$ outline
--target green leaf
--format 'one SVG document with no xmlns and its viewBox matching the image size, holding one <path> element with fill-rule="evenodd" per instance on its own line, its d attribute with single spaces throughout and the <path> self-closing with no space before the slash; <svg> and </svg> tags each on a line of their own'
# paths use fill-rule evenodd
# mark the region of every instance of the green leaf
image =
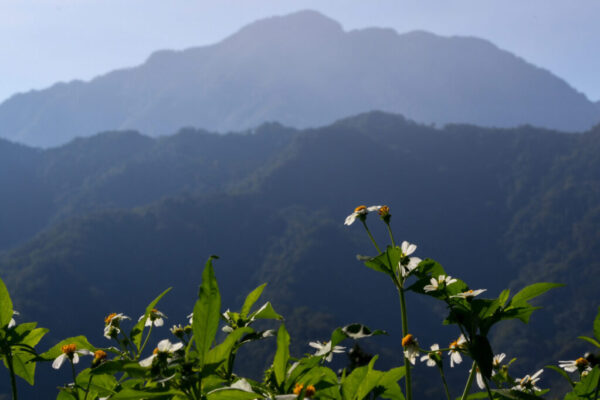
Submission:
<svg viewBox="0 0 600 400">
<path fill-rule="evenodd" d="M 471 339 L 469 350 L 472 357 L 476 362 L 479 369 L 483 376 L 489 379 L 492 373 L 493 359 L 493 352 L 490 344 L 488 340 L 485 336 L 480 335 L 476 335 Z"/>
<path fill-rule="evenodd" d="M 276 380 L 278 386 L 282 387 L 285 381 L 287 368 L 287 364 L 289 359 L 289 354 L 290 336 L 286 329 L 284 324 L 281 324 L 278 330 L 277 337 L 277 348 L 273 363 L 273 368 Z"/>
<path fill-rule="evenodd" d="M 171 399 L 175 395 L 180 395 L 185 396 L 185 393 L 180 391 L 175 390 L 171 390 L 158 392 L 138 390 L 128 388 L 121 391 L 115 394 L 110 397 L 111 400 L 135 400 L 151 398 L 158 398 L 163 397 L 166 399 Z"/>
<path fill-rule="evenodd" d="M 363 366 L 354 369 L 343 381 L 341 390 L 343 399 L 346 400 L 354 400 L 357 396 L 360 384 L 363 382 L 367 375 L 369 370 L 368 366 Z"/>
<path fill-rule="evenodd" d="M 499 395 L 504 399 L 515 400 L 539 400 L 539 397 L 533 394 L 527 393 L 516 390 L 504 389 L 491 389 L 492 392 Z"/>
<path fill-rule="evenodd" d="M 598 309 L 598 312 L 595 318 L 593 325 L 594 337 L 595 335 L 596 339 L 600 341 L 600 306 Z"/>
<path fill-rule="evenodd" d="M 198 352 L 198 359 L 200 368 L 204 367 L 205 359 L 215 338 L 219 324 L 221 300 L 220 294 L 212 263 L 213 255 L 208 260 L 202 275 L 202 283 L 199 290 L 199 297 L 194 307 L 193 316 L 193 335 Z"/>
<path fill-rule="evenodd" d="M 11 320 L 13 316 L 13 304 L 10 297 L 9 293 L 2 279 L 0 279 L 0 327 L 4 327 L 8 325 Z"/>
<path fill-rule="evenodd" d="M 397 268 L 398 264 L 400 260 L 401 252 L 400 248 L 396 247 L 388 246 L 385 252 L 381 253 L 376 257 L 369 259 L 364 262 L 365 266 L 379 272 L 385 273 L 393 279 L 395 279 L 395 272 Z"/>
<path fill-rule="evenodd" d="M 237 342 L 245 335 L 254 332 L 253 328 L 247 327 L 239 328 L 230 333 L 223 342 L 216 346 L 207 353 L 205 364 L 218 364 L 224 362 L 226 370 L 229 370 L 229 357 Z"/>
<path fill-rule="evenodd" d="M 374 356 L 370 361 L 367 367 L 367 374 L 359 385 L 358 390 L 356 396 L 357 399 L 362 399 L 366 397 L 377 385 L 382 377 L 382 374 L 376 373 L 379 371 L 373 371 L 374 364 L 378 357 Z"/>
<path fill-rule="evenodd" d="M 253 319 L 272 319 L 283 320 L 283 317 L 276 312 L 273 308 L 270 302 L 266 302 L 261 308 L 251 315 L 252 320 Z"/>
<path fill-rule="evenodd" d="M 595 392 L 598 382 L 600 378 L 600 370 L 598 366 L 595 366 L 588 374 L 588 375 L 581 379 L 581 381 L 575 385 L 574 392 L 579 396 L 583 397 L 587 397 L 591 395 Z"/>
<path fill-rule="evenodd" d="M 92 351 L 92 352 L 96 350 L 94 346 L 90 344 L 85 336 L 77 336 L 62 340 L 47 351 L 41 354 L 40 358 L 48 361 L 53 360 L 61 354 L 62 354 L 62 346 L 69 344 L 75 344 L 78 350 L 86 349 Z"/>
<path fill-rule="evenodd" d="M 345 334 L 349 338 L 357 340 L 362 338 L 369 337 L 377 335 L 386 335 L 387 332 L 380 330 L 371 331 L 367 326 L 360 324 L 356 323 L 345 326 L 341 328 L 341 332 Z"/>
<path fill-rule="evenodd" d="M 206 395 L 207 400 L 252 400 L 261 397 L 255 393 L 237 389 L 227 389 L 218 389 L 211 392 Z"/>
<path fill-rule="evenodd" d="M 144 315 L 135 325 L 132 330 L 130 335 L 132 343 L 134 343 L 138 352 L 141 345 L 142 338 L 142 334 L 145 326 L 146 321 L 149 316 L 151 312 L 156 306 L 157 303 L 161 300 L 163 296 L 171 290 L 171 288 L 168 288 L 155 298 L 146 308 Z"/>
<path fill-rule="evenodd" d="M 15 352 L 12 356 L 13 367 L 14 373 L 18 376 L 22 378 L 32 386 L 34 385 L 34 379 L 36 364 L 35 362 L 28 362 L 36 357 L 34 355 L 29 353 Z M 4 364 L 7 365 L 7 361 L 5 357 Z"/>
<path fill-rule="evenodd" d="M 383 376 L 377 385 L 383 387 L 383 393 L 380 394 L 380 397 L 385 399 L 400 400 L 404 400 L 404 396 L 398 382 L 401 379 L 405 376 L 405 367 L 397 367 L 385 372 Z"/>
<path fill-rule="evenodd" d="M 255 289 L 250 293 L 247 296 L 242 307 L 240 314 L 243 318 L 246 318 L 251 308 L 261 295 L 264 289 L 267 284 L 265 283 Z"/>
<path fill-rule="evenodd" d="M 560 287 L 564 286 L 564 284 L 554 283 L 543 282 L 530 285 L 524 288 L 516 294 L 513 297 L 511 301 L 510 306 L 516 306 L 525 302 L 540 295 L 553 288 Z"/>
<path fill-rule="evenodd" d="M 572 388 L 575 385 L 568 374 L 563 369 L 556 366 L 551 365 L 547 365 L 543 368 L 552 370 L 556 372 L 568 381 Z"/>
<path fill-rule="evenodd" d="M 593 338 L 585 336 L 578 336 L 578 340 L 579 339 L 586 341 L 595 346 L 599 348 L 600 348 L 600 343 L 596 340 Z"/>
<path fill-rule="evenodd" d="M 125 372 L 131 377 L 145 377 L 150 375 L 150 369 L 140 366 L 138 362 L 127 360 L 110 360 L 103 363 L 90 371 L 92 375 L 103 375 L 101 374 L 113 375 L 120 372 Z"/>
</svg>

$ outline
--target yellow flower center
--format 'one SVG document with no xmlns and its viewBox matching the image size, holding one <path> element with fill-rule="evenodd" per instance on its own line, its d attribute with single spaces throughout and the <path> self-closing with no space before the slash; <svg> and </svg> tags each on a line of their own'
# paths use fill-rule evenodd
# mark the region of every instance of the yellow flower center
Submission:
<svg viewBox="0 0 600 400">
<path fill-rule="evenodd" d="M 412 334 L 407 334 L 402 340 L 402 346 L 405 347 L 409 345 L 414 344 L 414 338 Z"/>
<path fill-rule="evenodd" d="M 299 395 L 302 391 L 304 387 L 304 385 L 299 383 L 296 383 L 295 388 L 294 386 L 293 392 L 295 395 Z"/>
<path fill-rule="evenodd" d="M 117 314 L 116 313 L 112 313 L 110 314 L 106 317 L 104 321 L 107 326 Z"/>
<path fill-rule="evenodd" d="M 76 344 L 70 343 L 72 344 L 67 344 L 62 346 L 61 349 L 62 353 L 67 354 L 74 354 L 77 349 L 77 348 Z"/>
<path fill-rule="evenodd" d="M 156 347 L 153 351 L 153 355 L 154 353 L 155 355 L 159 353 L 159 349 L 157 348 Z"/>
<path fill-rule="evenodd" d="M 367 207 L 365 205 L 361 205 L 357 207 L 356 207 L 354 211 L 355 212 L 357 213 L 365 211 Z"/>
<path fill-rule="evenodd" d="M 308 385 L 305 391 L 305 395 L 309 397 L 311 397 L 315 395 L 316 391 L 315 387 L 312 385 Z"/>
<path fill-rule="evenodd" d="M 580 357 L 575 361 L 575 365 L 578 367 L 584 367 L 588 366 L 589 362 L 584 358 Z"/>
<path fill-rule="evenodd" d="M 107 353 L 102 350 L 96 350 L 94 353 L 94 359 L 97 360 L 103 360 L 107 358 Z"/>
<path fill-rule="evenodd" d="M 384 205 L 378 210 L 378 214 L 381 216 L 385 216 L 388 215 L 390 210 L 388 206 Z"/>
</svg>

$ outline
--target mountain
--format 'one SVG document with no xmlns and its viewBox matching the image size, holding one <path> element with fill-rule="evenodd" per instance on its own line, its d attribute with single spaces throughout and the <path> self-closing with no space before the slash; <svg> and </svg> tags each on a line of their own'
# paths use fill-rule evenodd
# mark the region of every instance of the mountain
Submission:
<svg viewBox="0 0 600 400">
<path fill-rule="evenodd" d="M 390 29 L 373 28 L 346 31 L 336 22 L 314 11 L 303 11 L 288 15 L 254 22 L 217 44 L 180 51 L 160 51 L 153 54 L 140 66 L 114 71 L 87 82 L 77 81 L 57 84 L 47 89 L 14 95 L 0 105 L 0 137 L 35 146 L 47 147 L 62 144 L 77 136 L 88 136 L 103 130 L 137 130 L 152 136 L 169 134 L 184 126 L 197 126 L 222 132 L 245 129 L 273 120 L 299 128 L 324 125 L 349 115 L 372 110 L 381 110 L 403 114 L 412 119 L 426 123 L 470 123 L 487 126 L 508 127 L 527 124 L 569 131 L 583 131 L 600 121 L 600 113 L 595 105 L 559 78 L 484 40 L 468 37 L 443 37 L 421 31 L 399 34 Z"/>
<path fill-rule="evenodd" d="M 202 264 L 211 253 L 222 256 L 215 264 L 225 308 L 238 308 L 245 293 L 262 282 L 269 282 L 265 295 L 295 328 L 296 352 L 308 351 L 307 340 L 324 338 L 330 327 L 356 321 L 389 331 L 392 338 L 399 336 L 399 316 L 396 294 L 388 281 L 356 261 L 355 254 L 374 254 L 360 226 L 343 227 L 343 219 L 358 204 L 389 204 L 392 208 L 392 222 L 397 239 L 418 243 L 417 256 L 435 258 L 453 275 L 465 280 L 474 288 L 487 288 L 492 297 L 508 285 L 513 291 L 538 280 L 568 283 L 537 303 L 545 308 L 535 313 L 530 326 L 512 325 L 494 331 L 494 351 L 520 357 L 513 368 L 517 377 L 560 359 L 572 359 L 586 348 L 573 339 L 589 331 L 600 300 L 597 289 L 600 215 L 600 126 L 583 134 L 574 135 L 525 126 L 513 129 L 494 129 L 452 124 L 441 130 L 418 124 L 397 115 L 373 112 L 348 118 L 322 128 L 297 131 L 271 124 L 252 134 L 216 135 L 190 129 L 172 137 L 152 139 L 129 132 L 112 132 L 78 140 L 60 148 L 42 151 L 6 143 L 10 152 L 53 158 L 53 166 L 72 165 L 63 160 L 79 159 L 99 168 L 80 167 L 78 182 L 86 182 L 86 193 L 71 214 L 56 219 L 29 241 L 0 254 L 0 271 L 24 320 L 35 319 L 52 330 L 49 340 L 84 333 L 95 343 L 107 344 L 101 334 L 103 316 L 116 311 L 135 317 L 152 297 L 171 285 L 175 288 L 161 304 L 171 323 L 183 322 L 197 290 Z M 427 299 L 408 295 L 411 329 L 423 344 L 453 340 L 457 332 L 439 325 L 446 313 Z M 120 209 L 102 207 L 109 199 L 126 197 L 127 184 L 113 185 L 97 178 L 98 170 L 121 172 L 118 182 L 126 182 L 147 195 L 146 203 L 140 198 L 121 203 Z M 110 159 L 97 157 L 105 143 L 124 139 L 137 144 Z M 382 354 L 382 363 L 397 362 L 398 343 L 384 339 L 371 350 Z M 170 164 L 181 165 L 167 176 L 138 182 L 137 164 L 151 176 Z M 387 233 L 377 217 L 367 219 L 377 240 L 384 244 Z M 50 187 L 66 180 L 57 172 L 41 181 Z M 195 181 L 175 188 L 159 185 L 164 179 L 177 180 Z M 199 170 L 220 166 L 199 175 L 178 175 L 178 171 Z M 105 198 L 97 207 L 86 207 L 101 192 Z M 68 193 L 79 187 L 62 185 Z"/>
</svg>

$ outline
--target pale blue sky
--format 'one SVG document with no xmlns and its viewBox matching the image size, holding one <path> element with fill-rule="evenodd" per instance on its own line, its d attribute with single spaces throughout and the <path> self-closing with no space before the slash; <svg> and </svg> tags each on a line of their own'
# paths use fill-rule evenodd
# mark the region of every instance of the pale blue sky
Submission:
<svg viewBox="0 0 600 400">
<path fill-rule="evenodd" d="M 331 0 L 216 0 L 210 1 L 188 0 L 0 0 L 0 102 L 14 93 L 47 87 L 55 82 L 76 79 L 86 80 L 110 70 L 140 64 L 152 52 L 159 49 L 178 49 L 214 43 L 234 32 L 247 23 L 265 17 L 284 14 L 303 9 L 315 9 L 340 22 L 346 30 L 370 26 L 391 27 L 401 33 L 417 29 L 427 30 L 442 35 L 461 35 L 482 37 L 561 77 L 592 100 L 600 100 L 600 0 Z"/>
</svg>

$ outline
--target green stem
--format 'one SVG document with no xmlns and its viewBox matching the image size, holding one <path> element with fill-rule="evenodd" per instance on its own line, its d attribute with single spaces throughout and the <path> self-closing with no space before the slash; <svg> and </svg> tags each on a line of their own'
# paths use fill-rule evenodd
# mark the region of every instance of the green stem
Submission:
<svg viewBox="0 0 600 400">
<path fill-rule="evenodd" d="M 153 324 L 151 324 L 147 335 L 140 349 L 136 358 L 137 359 L 139 359 L 145 347 L 146 346 L 152 331 Z"/>
<path fill-rule="evenodd" d="M 394 237 L 389 222 L 386 222 L 387 227 L 391 242 L 393 247 L 397 246 L 395 244 L 395 242 Z"/>
<path fill-rule="evenodd" d="M 404 289 L 402 287 L 398 286 L 401 310 L 402 326 L 402 333 L 403 339 L 408 333 L 408 326 L 406 309 L 406 305 L 404 293 Z M 411 369 L 411 365 L 409 360 L 404 356 L 405 376 L 405 388 L 406 396 L 407 400 L 412 400 L 412 392 Z"/>
<path fill-rule="evenodd" d="M 470 374 L 461 397 L 461 400 L 466 400 L 467 397 L 470 390 L 476 374 L 476 364 L 474 361 L 473 363 Z"/>
<path fill-rule="evenodd" d="M 90 375 L 90 377 L 88 381 L 86 392 L 85 397 L 84 395 L 84 400 L 88 400 L 87 399 L 89 392 L 92 380 L 94 376 L 95 375 Z"/>
<path fill-rule="evenodd" d="M 438 366 L 445 391 L 446 396 L 448 400 L 452 399 L 451 398 L 449 390 L 443 369 L 439 364 Z"/>
<path fill-rule="evenodd" d="M 12 355 L 12 351 L 9 347 L 9 350 L 6 355 L 7 363 L 10 372 L 11 384 L 12 394 L 12 398 L 13 400 L 17 400 L 18 399 L 17 392 L 16 377 L 14 371 L 13 360 Z"/>
<path fill-rule="evenodd" d="M 76 382 L 76 373 L 73 361 L 69 356 L 69 359 L 71 367 L 72 374 L 74 386 L 75 394 L 76 399 L 78 400 L 80 399 L 79 397 L 78 386 Z"/>
<path fill-rule="evenodd" d="M 368 235 L 375 247 L 379 255 L 381 252 L 381 251 L 375 240 L 370 231 L 364 219 L 360 219 L 363 224 L 364 228 L 365 228 Z"/>
</svg>

